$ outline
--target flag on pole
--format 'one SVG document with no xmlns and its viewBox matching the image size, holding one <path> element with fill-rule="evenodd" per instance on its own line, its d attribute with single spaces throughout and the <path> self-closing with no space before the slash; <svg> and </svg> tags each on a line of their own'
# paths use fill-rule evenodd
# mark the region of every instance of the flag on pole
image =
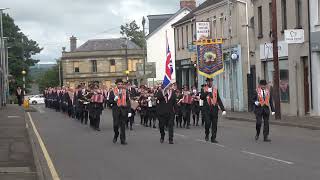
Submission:
<svg viewBox="0 0 320 180">
<path fill-rule="evenodd" d="M 166 88 L 171 84 L 173 71 L 172 61 L 170 49 L 167 36 L 167 32 L 166 35 L 166 55 L 165 70 L 165 74 L 163 82 L 163 87 Z"/>
</svg>

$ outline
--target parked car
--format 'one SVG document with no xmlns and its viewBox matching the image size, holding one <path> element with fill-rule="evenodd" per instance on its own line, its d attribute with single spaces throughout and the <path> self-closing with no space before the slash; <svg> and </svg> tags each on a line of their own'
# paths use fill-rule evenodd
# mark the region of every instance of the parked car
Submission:
<svg viewBox="0 0 320 180">
<path fill-rule="evenodd" d="M 45 99 L 43 95 L 36 95 L 30 98 L 29 99 L 29 103 L 32 104 L 44 104 Z"/>
</svg>

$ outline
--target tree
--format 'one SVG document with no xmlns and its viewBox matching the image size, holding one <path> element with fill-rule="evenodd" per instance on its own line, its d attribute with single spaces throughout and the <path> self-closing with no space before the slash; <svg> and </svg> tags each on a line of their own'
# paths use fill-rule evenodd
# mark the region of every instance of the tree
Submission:
<svg viewBox="0 0 320 180">
<path fill-rule="evenodd" d="M 38 79 L 39 87 L 39 91 L 42 92 L 43 92 L 44 89 L 50 87 L 55 87 L 59 86 L 59 72 L 58 65 L 55 66 L 48 70 Z"/>
<path fill-rule="evenodd" d="M 32 80 L 29 74 L 29 67 L 40 61 L 32 58 L 32 56 L 37 54 L 41 52 L 42 48 L 40 48 L 37 42 L 30 39 L 25 35 L 21 31 L 19 27 L 15 25 L 14 20 L 7 14 L 3 14 L 3 23 L 4 35 L 7 39 L 5 44 L 10 48 L 8 53 L 9 59 L 9 72 L 13 79 L 10 83 L 10 94 L 15 90 L 18 85 L 22 87 L 23 83 L 22 78 L 23 77 L 21 73 L 23 69 L 27 72 L 26 79 L 26 89 L 30 88 L 30 83 Z"/>
<path fill-rule="evenodd" d="M 139 29 L 141 28 L 137 25 L 135 20 L 131 22 L 128 24 L 127 22 L 125 25 L 121 25 L 120 30 L 121 28 L 120 34 L 128 38 L 130 40 L 135 43 L 142 48 L 145 47 L 145 38 L 142 30 Z"/>
</svg>

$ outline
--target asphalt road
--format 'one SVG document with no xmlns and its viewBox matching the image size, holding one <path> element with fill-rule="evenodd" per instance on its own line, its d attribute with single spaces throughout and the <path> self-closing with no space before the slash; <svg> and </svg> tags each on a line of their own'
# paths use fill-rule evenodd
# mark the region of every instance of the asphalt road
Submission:
<svg viewBox="0 0 320 180">
<path fill-rule="evenodd" d="M 175 129 L 174 145 L 168 144 L 167 135 L 165 144 L 159 144 L 160 135 L 158 129 L 147 128 L 136 124 L 133 131 L 127 131 L 128 146 L 112 143 L 113 133 L 111 111 L 104 110 L 101 125 L 101 132 L 97 132 L 73 119 L 69 118 L 63 114 L 55 112 L 42 106 L 37 106 L 38 111 L 30 114 L 50 156 L 60 178 L 66 180 L 197 180 L 204 179 L 227 180 L 245 180 L 249 179 L 260 180 L 320 180 L 320 131 L 315 131 L 298 128 L 275 126 L 271 126 L 271 143 L 254 140 L 255 128 L 254 123 L 231 121 L 219 118 L 218 138 L 219 144 L 212 144 L 204 141 L 204 129 L 200 127 L 193 127 L 189 129 Z M 136 116 L 136 123 L 140 123 L 140 118 Z"/>
</svg>

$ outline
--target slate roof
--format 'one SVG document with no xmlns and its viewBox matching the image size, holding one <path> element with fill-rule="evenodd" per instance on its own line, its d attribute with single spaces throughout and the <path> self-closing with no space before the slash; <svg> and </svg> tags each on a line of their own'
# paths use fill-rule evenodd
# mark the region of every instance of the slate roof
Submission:
<svg viewBox="0 0 320 180">
<path fill-rule="evenodd" d="M 180 24 L 185 22 L 186 21 L 191 19 L 195 16 L 194 13 L 198 11 L 206 8 L 210 6 L 221 2 L 225 0 L 207 0 L 201 4 L 196 8 L 193 10 L 188 14 L 178 21 L 171 26 L 176 26 Z"/>
<path fill-rule="evenodd" d="M 149 15 L 147 16 L 149 20 L 149 33 L 152 33 L 154 31 L 169 19 L 174 15 L 172 14 L 162 14 L 158 15 Z"/>
<path fill-rule="evenodd" d="M 118 38 L 116 39 L 97 39 L 89 40 L 75 50 L 74 52 L 83 52 L 96 51 L 100 51 L 117 50 L 125 48 L 123 47 L 126 43 L 126 39 L 122 38 Z M 136 44 L 133 42 L 129 40 L 127 40 L 128 45 L 127 48 L 130 49 L 137 49 L 141 50 L 141 47 L 140 47 Z"/>
</svg>

